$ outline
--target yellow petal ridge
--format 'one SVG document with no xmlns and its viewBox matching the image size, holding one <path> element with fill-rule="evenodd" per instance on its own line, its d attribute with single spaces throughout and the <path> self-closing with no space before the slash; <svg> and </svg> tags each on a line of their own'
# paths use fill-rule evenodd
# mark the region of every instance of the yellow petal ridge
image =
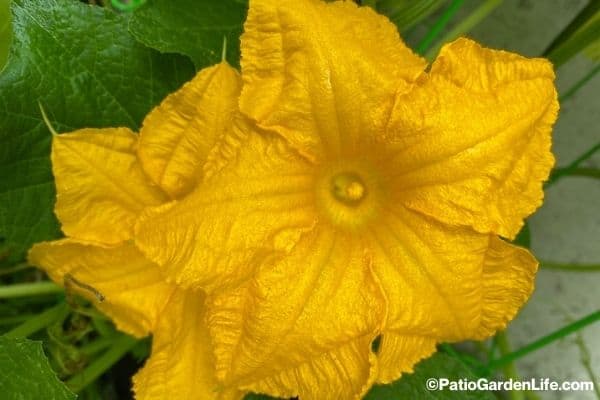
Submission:
<svg viewBox="0 0 600 400">
<path fill-rule="evenodd" d="M 157 205 L 164 201 L 165 196 L 159 189 L 149 184 L 136 158 L 136 150 L 137 136 L 127 128 L 108 128 L 104 129 L 84 129 L 69 133 L 52 136 L 52 165 L 56 183 L 57 197 L 55 212 L 62 225 L 63 233 L 73 238 L 108 244 L 115 244 L 131 238 L 135 219 L 145 207 Z"/>
<path fill-rule="evenodd" d="M 223 388 L 215 378 L 211 344 L 204 318 L 204 293 L 198 292 L 176 290 L 165 308 L 164 312 L 155 329 L 152 347 L 152 354 L 143 367 L 133 378 L 133 388 L 136 400 L 162 400 L 166 399 L 189 400 L 235 400 L 242 399 L 245 393 L 239 390 Z"/>
<path fill-rule="evenodd" d="M 391 331 L 387 331 L 382 335 L 380 346 L 377 353 L 378 369 L 377 383 L 384 384 L 388 384 L 400 378 L 403 373 L 409 373 L 413 372 L 415 366 L 419 361 L 432 355 L 436 350 L 436 338 L 414 335 L 405 335 Z"/>
<path fill-rule="evenodd" d="M 231 127 L 233 115 L 237 108 L 238 97 L 241 89 L 241 79 L 237 71 L 226 63 L 226 62 L 201 70 L 193 79 L 176 92 L 170 95 L 146 117 L 141 129 L 138 154 L 144 170 L 153 181 L 173 198 L 178 198 L 190 192 L 196 184 L 200 182 L 203 176 L 202 169 L 210 151 L 217 142 Z"/>
<path fill-rule="evenodd" d="M 534 289 L 534 282 L 539 263 L 528 250 L 508 243 L 494 235 L 490 239 L 483 266 L 483 293 L 481 327 L 470 337 L 474 339 L 483 340 L 504 329 L 530 297 Z"/>
<path fill-rule="evenodd" d="M 208 323 L 215 348 L 217 375 L 224 383 L 259 389 L 257 382 L 275 380 L 284 371 L 300 371 L 307 368 L 318 368 L 320 361 L 339 351 L 340 347 L 355 340 L 364 344 L 365 336 L 373 339 L 380 325 L 384 308 L 379 288 L 373 280 L 370 269 L 370 255 L 364 251 L 360 238 L 337 232 L 327 227 L 318 227 L 304 235 L 289 255 L 262 265 L 255 278 L 242 288 L 208 296 Z M 341 371 L 324 370 L 319 378 L 339 382 L 352 378 Z M 364 354 L 348 363 L 366 370 L 367 364 L 361 365 L 370 351 L 368 345 Z M 353 390 L 364 383 L 362 373 L 348 383 Z M 282 393 L 268 392 L 274 396 Z"/>
<path fill-rule="evenodd" d="M 144 212 L 136 227 L 136 243 L 147 257 L 163 267 L 168 278 L 185 287 L 201 288 L 210 291 L 220 287 L 235 286 L 249 277 L 259 263 L 274 252 L 288 251 L 298 239 L 301 233 L 312 228 L 316 217 L 312 204 L 312 167 L 278 136 L 261 132 L 234 130 L 213 150 L 219 154 L 218 161 L 222 161 L 224 154 L 228 160 L 221 165 L 211 164 L 210 171 L 202 184 L 183 200 Z"/>
<path fill-rule="evenodd" d="M 72 239 L 63 239 L 52 242 L 42 242 L 34 245 L 29 251 L 28 260 L 31 264 L 39 267 L 46 271 L 52 280 L 61 285 L 65 285 L 68 290 L 73 290 L 92 301 L 98 309 L 110 317 L 119 329 L 137 337 L 143 337 L 152 331 L 174 289 L 165 282 L 157 266 L 146 260 L 132 244 L 123 244 L 115 246 L 101 246 Z"/>
<path fill-rule="evenodd" d="M 284 398 L 296 397 L 306 400 L 336 400 L 341 399 L 360 400 L 372 385 L 376 375 L 377 362 L 375 356 L 370 349 L 373 337 L 364 337 L 343 344 L 339 347 L 326 353 L 314 360 L 289 369 L 282 370 L 279 374 L 245 386 L 249 390 L 256 392 Z"/>
<path fill-rule="evenodd" d="M 555 160 L 551 152 L 551 128 L 557 117 L 558 105 L 552 66 L 547 60 L 525 58 L 512 53 L 486 49 L 467 39 L 460 39 L 443 47 L 428 76 L 422 76 L 414 89 L 398 97 L 390 125 L 390 133 L 394 135 L 395 154 L 390 162 L 397 201 L 449 224 L 469 225 L 481 233 L 494 233 L 513 239 L 525 220 L 541 203 L 543 198 L 542 184 L 548 177 Z"/>
<path fill-rule="evenodd" d="M 242 75 L 244 84 L 240 101 L 241 111 L 258 122 L 261 127 L 272 129 L 285 137 L 295 148 L 312 160 L 321 160 L 328 157 L 358 151 L 362 135 L 372 135 L 386 123 L 397 91 L 408 86 L 425 68 L 426 62 L 406 47 L 399 37 L 396 27 L 388 20 L 368 7 L 358 7 L 352 2 L 327 2 L 312 0 L 252 0 L 242 36 Z"/>
</svg>

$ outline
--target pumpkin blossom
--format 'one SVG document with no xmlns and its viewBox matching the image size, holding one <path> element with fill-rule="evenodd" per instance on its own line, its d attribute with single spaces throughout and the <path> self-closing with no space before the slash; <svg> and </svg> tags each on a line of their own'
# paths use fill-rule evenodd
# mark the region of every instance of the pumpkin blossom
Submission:
<svg viewBox="0 0 600 400">
<path fill-rule="evenodd" d="M 487 338 L 506 326 L 531 294 L 538 263 L 527 250 L 509 243 L 543 200 L 542 184 L 552 168 L 551 129 L 559 110 L 550 62 L 484 48 L 467 38 L 445 45 L 430 67 L 402 43 L 393 24 L 372 10 L 347 1 L 328 3 L 316 0 L 251 0 L 241 42 L 241 75 L 224 63 L 204 70 L 149 114 L 138 136 L 124 128 L 86 129 L 53 137 L 52 159 L 57 189 L 56 213 L 68 238 L 34 245 L 28 257 L 58 282 L 83 282 L 104 295 L 98 306 L 124 331 L 137 336 L 154 335 L 152 355 L 133 381 L 137 399 L 200 399 L 239 398 L 248 391 L 304 399 L 358 399 L 375 383 L 390 383 L 435 351 L 437 343 Z M 80 287 L 81 293 L 97 302 L 93 294 Z"/>
</svg>

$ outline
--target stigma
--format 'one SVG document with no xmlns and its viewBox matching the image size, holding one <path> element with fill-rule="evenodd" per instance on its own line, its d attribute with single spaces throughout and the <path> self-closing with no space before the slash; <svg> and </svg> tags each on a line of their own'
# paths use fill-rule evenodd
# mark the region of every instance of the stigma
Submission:
<svg viewBox="0 0 600 400">
<path fill-rule="evenodd" d="M 331 190 L 334 198 L 340 202 L 349 206 L 356 206 L 361 203 L 367 194 L 367 189 L 362 179 L 356 173 L 340 173 L 332 177 L 331 182 Z"/>
</svg>

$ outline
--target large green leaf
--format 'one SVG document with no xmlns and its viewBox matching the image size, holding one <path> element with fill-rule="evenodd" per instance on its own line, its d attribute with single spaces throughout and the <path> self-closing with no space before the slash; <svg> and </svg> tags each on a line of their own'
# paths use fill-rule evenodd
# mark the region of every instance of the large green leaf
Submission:
<svg viewBox="0 0 600 400">
<path fill-rule="evenodd" d="M 60 232 L 52 210 L 55 196 L 49 158 L 50 134 L 41 117 L 38 102 L 42 104 L 55 128 L 60 132 L 85 127 L 125 126 L 136 129 L 147 112 L 166 95 L 192 77 L 193 67 L 187 58 L 177 55 L 164 55 L 137 42 L 127 31 L 128 17 L 98 7 L 86 5 L 72 0 L 14 0 L 12 6 L 14 37 L 8 63 L 0 75 L 0 242 L 3 247 L 0 254 L 9 251 L 9 261 L 20 260 L 31 243 L 56 237 Z"/>
<path fill-rule="evenodd" d="M 12 32 L 10 24 L 10 0 L 0 0 L 0 71 L 4 67 L 8 53 L 12 36 Z"/>
<path fill-rule="evenodd" d="M 463 364 L 457 359 L 441 353 L 438 353 L 433 356 L 419 363 L 415 368 L 414 373 L 404 375 L 397 381 L 389 385 L 378 385 L 372 388 L 364 398 L 364 400 L 396 400 L 400 399 L 463 400 L 495 400 L 495 398 L 490 392 L 476 391 L 464 391 L 434 390 L 428 389 L 428 380 L 433 379 L 439 379 L 443 378 L 457 382 L 462 379 L 467 379 L 475 382 L 478 378 Z"/>
<path fill-rule="evenodd" d="M 186 55 L 191 58 L 198 69 L 221 61 L 224 38 L 227 37 L 227 60 L 233 65 L 239 65 L 239 39 L 246 14 L 248 0 L 149 0 L 145 5 L 136 10 L 130 24 L 130 31 L 139 40 L 148 46 L 164 52 L 173 52 Z"/>
<path fill-rule="evenodd" d="M 67 400 L 76 398 L 58 378 L 50 366 L 42 348 L 41 342 L 24 339 L 11 339 L 0 336 L 0 392 L 3 400 Z"/>
</svg>

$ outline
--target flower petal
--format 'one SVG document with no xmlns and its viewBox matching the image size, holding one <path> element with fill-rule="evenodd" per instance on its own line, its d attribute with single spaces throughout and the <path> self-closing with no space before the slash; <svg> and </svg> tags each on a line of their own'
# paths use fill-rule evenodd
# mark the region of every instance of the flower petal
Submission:
<svg viewBox="0 0 600 400">
<path fill-rule="evenodd" d="M 237 102 L 241 87 L 241 78 L 236 70 L 225 62 L 202 70 L 193 79 L 176 92 L 170 95 L 145 118 L 141 131 L 138 152 L 144 170 L 153 181 L 173 198 L 180 197 L 190 192 L 202 177 L 202 168 L 209 152 L 221 136 L 231 128 L 233 114 L 237 109 Z"/>
<path fill-rule="evenodd" d="M 240 100 L 240 110 L 259 122 L 261 127 L 273 129 L 282 135 L 296 148 L 311 159 L 322 158 L 325 154 L 333 156 L 358 150 L 360 137 L 382 127 L 388 119 L 396 91 L 409 85 L 405 82 L 414 80 L 425 68 L 425 61 L 410 51 L 400 39 L 396 28 L 391 22 L 368 7 L 358 7 L 350 1 L 329 3 L 315 0 L 252 0 L 242 36 L 242 72 L 244 86 Z"/>
<path fill-rule="evenodd" d="M 528 250 L 508 243 L 492 235 L 483 265 L 483 294 L 481 327 L 470 337 L 474 339 L 484 339 L 492 335 L 496 332 L 505 329 L 509 321 L 513 319 L 519 310 L 529 298 L 534 289 L 534 281 L 538 265 L 537 261 Z"/>
<path fill-rule="evenodd" d="M 429 337 L 414 335 L 402 335 L 391 332 L 387 332 L 382 335 L 380 346 L 377 353 L 378 365 L 378 370 L 377 383 L 386 384 L 390 383 L 398 379 L 404 373 L 412 373 L 415 365 L 421 360 L 428 357 L 436 351 L 436 347 L 437 339 Z"/>
<path fill-rule="evenodd" d="M 151 355 L 143 367 L 133 378 L 133 388 L 136 400 L 161 400 L 166 399 L 189 400 L 228 400 L 241 399 L 244 394 L 239 390 L 224 390 L 215 378 L 211 344 L 204 318 L 204 295 L 200 292 L 176 290 L 166 307 L 155 329 Z"/>
<path fill-rule="evenodd" d="M 312 177 L 310 165 L 286 145 L 281 138 L 267 133 L 249 132 L 237 128 L 215 149 L 205 181 L 197 189 L 184 199 L 144 213 L 136 227 L 136 243 L 148 257 L 163 267 L 170 279 L 185 287 L 203 288 L 208 290 L 239 283 L 252 273 L 256 264 L 273 251 L 287 251 L 294 245 L 301 233 L 314 225 L 315 215 L 312 203 Z"/>
<path fill-rule="evenodd" d="M 388 300 L 388 319 L 385 329 L 402 335 L 441 338 L 462 338 L 479 327 L 483 284 L 481 275 L 482 265 L 488 242 L 488 235 L 478 233 L 468 228 L 447 226 L 402 206 L 398 205 L 387 211 L 379 223 L 372 228 L 373 269 Z"/>
<path fill-rule="evenodd" d="M 293 368 L 282 371 L 277 375 L 265 379 L 248 386 L 251 390 L 260 393 L 267 393 L 274 396 L 286 398 L 295 397 L 305 400 L 315 400 L 361 399 L 363 395 L 371 386 L 376 373 L 376 362 L 374 354 L 370 350 L 372 337 L 363 337 L 343 344 L 309 363 L 304 363 Z"/>
<path fill-rule="evenodd" d="M 383 336 L 392 333 L 401 337 L 420 336 L 445 341 L 455 341 L 486 338 L 505 326 L 531 294 L 537 263 L 527 250 L 506 243 L 495 235 L 481 234 L 467 227 L 452 226 L 441 223 L 435 219 L 398 205 L 388 211 L 380 223 L 372 229 L 373 270 L 388 301 L 388 314 Z M 399 370 L 389 375 L 398 378 Z"/>
<path fill-rule="evenodd" d="M 95 303 L 100 310 L 111 318 L 119 329 L 138 337 L 146 336 L 153 328 L 172 292 L 172 287 L 165 283 L 157 266 L 144 258 L 132 244 L 124 244 L 112 247 L 103 247 L 88 243 L 70 239 L 63 239 L 58 241 L 37 243 L 29 251 L 28 259 L 30 263 L 44 269 L 53 280 L 70 290 L 74 290 Z"/>
<path fill-rule="evenodd" d="M 115 244 L 131 238 L 133 225 L 135 220 L 144 207 L 157 205 L 163 202 L 165 197 L 161 191 L 149 184 L 136 158 L 136 135 L 127 128 L 111 128 L 107 129 L 83 129 L 70 133 L 53 136 L 52 153 L 52 165 L 56 182 L 57 196 L 55 211 L 62 225 L 62 229 L 65 234 L 74 238 L 108 244 Z"/>
<path fill-rule="evenodd" d="M 369 375 L 369 346 L 363 337 L 374 339 L 378 332 L 385 312 L 385 304 L 370 269 L 370 259 L 360 238 L 321 226 L 303 236 L 291 253 L 261 266 L 255 278 L 243 287 L 229 292 L 216 293 L 208 299 L 208 321 L 217 361 L 217 376 L 227 384 L 241 385 L 251 390 L 259 391 L 270 388 L 269 394 L 279 396 L 290 391 L 302 398 L 350 398 L 360 395 Z M 342 353 L 348 368 L 339 370 L 326 365 L 332 362 L 330 356 Z M 325 391 L 317 393 L 318 381 L 335 382 Z M 347 344 L 355 341 L 365 346 L 364 352 L 355 348 L 341 349 Z M 323 367 L 318 376 L 311 376 L 309 370 Z M 294 380 L 305 373 L 302 379 Z"/>
<path fill-rule="evenodd" d="M 396 200 L 447 223 L 469 225 L 483 233 L 495 233 L 512 239 L 522 226 L 524 218 L 529 215 L 541 204 L 543 196 L 542 183 L 548 176 L 554 162 L 551 151 L 551 128 L 557 116 L 558 107 L 552 65 L 544 59 L 529 59 L 510 53 L 485 49 L 469 40 L 462 39 L 444 47 L 433 65 L 429 75 L 423 77 L 412 91 L 399 97 L 394 110 L 390 126 L 396 139 L 394 155 L 389 167 L 394 171 L 393 183 L 396 188 Z"/>
</svg>

